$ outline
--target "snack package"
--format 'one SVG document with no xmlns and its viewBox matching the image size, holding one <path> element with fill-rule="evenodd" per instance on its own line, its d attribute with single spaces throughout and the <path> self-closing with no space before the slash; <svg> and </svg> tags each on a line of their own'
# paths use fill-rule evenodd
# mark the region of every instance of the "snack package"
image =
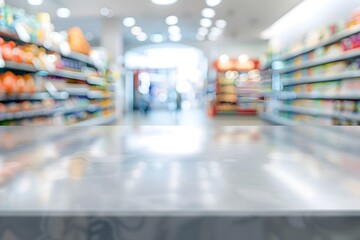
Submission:
<svg viewBox="0 0 360 240">
<path fill-rule="evenodd" d="M 90 55 L 91 51 L 91 47 L 87 40 L 86 39 L 82 31 L 79 27 L 74 27 L 68 30 L 68 40 L 72 51 L 75 52 L 81 53 L 86 55 Z"/>
</svg>

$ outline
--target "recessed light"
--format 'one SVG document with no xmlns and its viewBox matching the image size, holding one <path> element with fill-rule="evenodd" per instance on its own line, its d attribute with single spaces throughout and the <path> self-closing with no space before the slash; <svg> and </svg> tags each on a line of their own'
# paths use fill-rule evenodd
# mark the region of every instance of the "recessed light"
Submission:
<svg viewBox="0 0 360 240">
<path fill-rule="evenodd" d="M 141 33 L 142 33 L 142 29 L 140 27 L 136 26 L 135 26 L 131 28 L 131 32 L 133 35 L 137 35 Z"/>
<path fill-rule="evenodd" d="M 215 41 L 218 40 L 218 36 L 211 33 L 208 35 L 208 39 L 211 41 Z"/>
<path fill-rule="evenodd" d="M 100 14 L 105 17 L 107 17 L 111 15 L 111 10 L 110 9 L 106 7 L 102 7 L 100 10 Z"/>
<path fill-rule="evenodd" d="M 141 33 L 136 36 L 137 40 L 143 42 L 147 40 L 147 34 L 142 32 L 143 33 Z"/>
<path fill-rule="evenodd" d="M 207 18 L 204 18 L 200 20 L 200 25 L 203 27 L 207 27 L 207 28 L 212 26 L 212 20 L 211 20 Z"/>
<path fill-rule="evenodd" d="M 230 60 L 229 56 L 225 54 L 224 54 L 220 56 L 219 61 L 222 63 L 228 63 Z"/>
<path fill-rule="evenodd" d="M 128 18 L 124 18 L 123 21 L 123 25 L 126 27 L 131 27 L 135 26 L 136 22 L 136 20 L 132 17 L 126 17 Z"/>
<path fill-rule="evenodd" d="M 221 0 L 206 0 L 206 4 L 210 7 L 214 7 L 218 5 L 223 1 Z"/>
<path fill-rule="evenodd" d="M 153 3 L 159 5 L 168 5 L 173 4 L 177 2 L 177 0 L 152 0 Z"/>
<path fill-rule="evenodd" d="M 160 43 L 164 41 L 164 37 L 160 34 L 155 34 L 151 36 L 151 41 L 155 43 Z"/>
<path fill-rule="evenodd" d="M 169 25 L 175 25 L 177 24 L 179 20 L 178 17 L 174 16 L 170 16 L 166 18 L 166 23 Z"/>
<path fill-rule="evenodd" d="M 206 36 L 209 32 L 209 30 L 208 29 L 204 27 L 200 27 L 198 30 L 198 34 L 202 36 Z"/>
<path fill-rule="evenodd" d="M 214 9 L 210 8 L 206 8 L 202 10 L 202 16 L 206 18 L 214 18 L 216 14 L 216 11 Z"/>
<path fill-rule="evenodd" d="M 216 27 L 212 27 L 214 28 L 211 28 L 211 34 L 216 35 L 214 36 L 219 36 L 223 33 L 222 29 Z"/>
<path fill-rule="evenodd" d="M 175 35 L 170 35 L 169 37 L 171 41 L 176 42 L 181 41 L 182 37 L 181 34 L 173 34 Z"/>
<path fill-rule="evenodd" d="M 66 18 L 70 17 L 71 13 L 70 9 L 66 8 L 61 8 L 57 9 L 57 13 L 56 11 L 58 17 L 62 18 Z"/>
<path fill-rule="evenodd" d="M 215 23 L 215 25 L 219 28 L 225 28 L 227 26 L 227 22 L 225 20 L 221 19 L 219 21 L 218 19 Z"/>
<path fill-rule="evenodd" d="M 182 31 L 181 30 L 178 26 L 174 25 L 175 26 L 170 26 L 168 29 L 169 34 L 178 34 Z"/>
<path fill-rule="evenodd" d="M 43 2 L 43 0 L 27 0 L 28 4 L 32 5 L 37 6 L 41 5 Z"/>
<path fill-rule="evenodd" d="M 248 55 L 247 54 L 244 54 L 240 55 L 238 59 L 240 63 L 247 63 L 250 59 Z"/>
</svg>

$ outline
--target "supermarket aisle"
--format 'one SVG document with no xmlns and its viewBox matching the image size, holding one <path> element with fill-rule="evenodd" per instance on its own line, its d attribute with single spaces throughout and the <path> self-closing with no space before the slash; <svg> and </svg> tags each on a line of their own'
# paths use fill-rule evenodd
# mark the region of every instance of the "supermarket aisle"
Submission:
<svg viewBox="0 0 360 240">
<path fill-rule="evenodd" d="M 213 118 L 209 118 L 204 110 L 189 110 L 185 111 L 181 111 L 176 113 L 168 111 L 152 111 L 146 116 L 137 112 L 133 114 L 127 114 L 125 118 L 117 123 L 120 125 L 137 125 L 154 126 L 169 125 L 171 126 L 176 125 L 180 125 L 211 126 L 262 126 L 268 124 L 261 120 L 257 116 L 239 115 L 228 114 L 224 115 L 220 115 Z"/>
</svg>

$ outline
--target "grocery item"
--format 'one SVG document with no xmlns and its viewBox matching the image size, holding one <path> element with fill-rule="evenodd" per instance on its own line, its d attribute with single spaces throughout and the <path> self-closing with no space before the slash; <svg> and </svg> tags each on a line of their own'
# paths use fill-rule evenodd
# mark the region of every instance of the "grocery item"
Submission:
<svg viewBox="0 0 360 240">
<path fill-rule="evenodd" d="M 68 30 L 68 38 L 71 50 L 75 52 L 78 52 L 86 55 L 90 55 L 91 49 L 90 45 L 89 44 L 84 35 L 79 27 L 73 27 Z"/>
</svg>

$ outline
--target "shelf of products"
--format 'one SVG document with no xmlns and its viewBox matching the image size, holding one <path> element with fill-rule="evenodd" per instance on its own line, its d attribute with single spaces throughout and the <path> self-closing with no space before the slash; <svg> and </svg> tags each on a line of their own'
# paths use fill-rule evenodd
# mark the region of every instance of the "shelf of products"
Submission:
<svg viewBox="0 0 360 240">
<path fill-rule="evenodd" d="M 258 62 L 254 60 L 248 60 L 245 62 L 241 63 L 237 60 L 229 60 L 229 62 L 225 63 L 218 61 L 214 64 L 217 71 L 216 84 L 216 89 L 215 112 L 218 113 L 229 113 L 252 114 L 256 114 L 259 100 L 259 93 L 261 79 L 260 72 L 257 68 L 258 66 Z"/>
<path fill-rule="evenodd" d="M 115 113 L 113 98 L 114 93 L 110 89 L 111 80 L 105 66 L 97 66 L 96 61 L 90 55 L 92 50 L 79 28 L 70 28 L 66 34 L 55 32 L 49 14 L 41 13 L 36 16 L 27 15 L 22 9 L 13 8 L 3 4 L 0 8 L 2 16 L 0 20 L 0 125 L 69 125 L 96 118 L 102 119 Z"/>
<path fill-rule="evenodd" d="M 263 84 L 263 95 L 266 101 L 263 114 L 272 115 L 274 119 L 282 118 L 285 122 L 288 120 L 306 124 L 325 125 L 360 125 L 360 111 L 359 107 L 360 103 L 360 11 L 356 11 L 351 18 L 346 24 L 335 24 L 311 34 L 316 34 L 321 37 L 310 45 L 308 39 L 314 39 L 314 36 L 307 36 L 304 43 L 297 44 L 295 48 L 278 57 L 274 57 L 267 65 L 275 68 L 265 70 L 262 74 L 271 79 L 267 81 L 280 83 L 276 87 Z"/>
</svg>

